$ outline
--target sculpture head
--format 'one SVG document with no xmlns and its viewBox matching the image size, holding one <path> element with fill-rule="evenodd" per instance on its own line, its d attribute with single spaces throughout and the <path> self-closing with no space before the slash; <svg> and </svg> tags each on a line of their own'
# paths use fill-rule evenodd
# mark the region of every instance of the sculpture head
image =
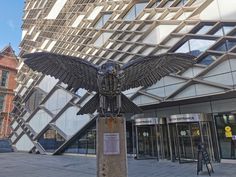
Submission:
<svg viewBox="0 0 236 177">
<path fill-rule="evenodd" d="M 101 66 L 101 68 L 100 72 L 104 73 L 106 75 L 117 75 L 118 71 L 120 70 L 120 66 L 119 64 L 114 62 L 109 61 L 105 63 Z"/>
</svg>

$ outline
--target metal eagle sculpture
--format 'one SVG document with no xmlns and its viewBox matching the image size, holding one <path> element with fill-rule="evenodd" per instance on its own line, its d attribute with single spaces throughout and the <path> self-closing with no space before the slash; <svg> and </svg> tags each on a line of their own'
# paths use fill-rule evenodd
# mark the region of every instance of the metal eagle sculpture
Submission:
<svg viewBox="0 0 236 177">
<path fill-rule="evenodd" d="M 86 114 L 95 112 L 96 110 L 102 115 L 112 114 L 113 115 L 118 115 L 121 113 L 140 113 L 143 111 L 121 92 L 123 91 L 141 86 L 151 86 L 163 77 L 176 72 L 186 69 L 194 63 L 193 56 L 188 54 L 178 53 L 169 53 L 152 56 L 140 57 L 122 65 L 114 61 L 108 61 L 100 66 L 91 63 L 81 58 L 56 54 L 45 52 L 34 53 L 24 55 L 23 58 L 25 58 L 24 63 L 29 66 L 32 70 L 40 72 L 44 74 L 52 76 L 76 90 L 82 88 L 91 91 L 95 91 L 96 93 L 80 110 L 77 114 Z"/>
</svg>

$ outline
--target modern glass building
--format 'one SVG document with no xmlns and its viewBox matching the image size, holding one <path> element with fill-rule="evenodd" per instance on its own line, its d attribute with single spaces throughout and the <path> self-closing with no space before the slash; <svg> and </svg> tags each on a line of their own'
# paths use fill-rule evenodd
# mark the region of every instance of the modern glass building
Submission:
<svg viewBox="0 0 236 177">
<path fill-rule="evenodd" d="M 23 17 L 21 50 L 20 55 L 40 51 L 46 51 L 61 54 L 80 57 L 100 66 L 109 59 L 121 64 L 141 56 L 156 55 L 167 52 L 178 52 L 189 53 L 196 56 L 196 64 L 183 72 L 174 73 L 163 78 L 151 87 L 134 89 L 125 91 L 127 96 L 144 110 L 143 115 L 127 115 L 127 153 L 135 155 L 138 159 L 151 158 L 177 160 L 181 162 L 196 160 L 197 144 L 204 142 L 212 160 L 218 161 L 227 159 L 236 160 L 236 34 L 236 1 L 232 0 L 223 1 L 215 0 L 79 0 L 25 0 L 24 17 Z M 33 72 L 21 62 L 19 66 L 17 94 L 14 100 L 15 106 L 11 116 L 15 119 L 11 124 L 13 131 L 10 139 L 18 151 L 60 154 L 64 153 L 95 154 L 96 127 L 95 122 L 96 114 L 76 116 L 77 111 L 95 94 L 82 89 L 74 90 L 52 77 Z"/>
</svg>

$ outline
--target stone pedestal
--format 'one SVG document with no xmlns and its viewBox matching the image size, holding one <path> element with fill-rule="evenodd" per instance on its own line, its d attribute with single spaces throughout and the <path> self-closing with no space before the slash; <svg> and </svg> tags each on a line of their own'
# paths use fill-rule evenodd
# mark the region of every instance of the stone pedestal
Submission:
<svg viewBox="0 0 236 177">
<path fill-rule="evenodd" d="M 98 119 L 97 117 L 97 177 L 127 177 L 127 165 L 126 142 L 126 129 L 125 122 L 126 124 L 124 117 L 113 117 L 107 118 L 103 117 L 99 117 Z"/>
</svg>

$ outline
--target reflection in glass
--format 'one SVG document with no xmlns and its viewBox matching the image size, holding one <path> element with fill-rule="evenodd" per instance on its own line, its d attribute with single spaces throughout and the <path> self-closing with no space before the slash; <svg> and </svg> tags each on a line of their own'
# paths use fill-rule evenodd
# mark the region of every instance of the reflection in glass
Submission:
<svg viewBox="0 0 236 177">
<path fill-rule="evenodd" d="M 226 41 L 215 49 L 215 50 L 220 51 L 228 51 L 234 47 L 236 46 L 236 41 L 230 40 L 226 40 Z"/>
<path fill-rule="evenodd" d="M 174 0 L 170 0 L 166 1 L 166 2 L 163 7 L 167 8 L 171 6 L 173 4 Z"/>
<path fill-rule="evenodd" d="M 152 8 L 159 6 L 159 5 L 161 2 L 161 0 L 155 0 L 157 1 L 153 4 Z"/>
<path fill-rule="evenodd" d="M 196 33 L 197 34 L 205 34 L 214 26 L 212 25 L 205 25 L 201 27 Z"/>
<path fill-rule="evenodd" d="M 235 26 L 234 25 L 230 25 L 228 26 L 224 26 L 219 29 L 214 35 L 223 36 L 228 34 Z"/>
<path fill-rule="evenodd" d="M 178 53 L 176 52 L 184 53 L 188 53 L 192 55 L 197 56 L 199 55 L 206 50 L 212 45 L 215 43 L 215 40 L 199 39 L 191 39 L 187 41 L 180 47 L 174 52 Z"/>
<path fill-rule="evenodd" d="M 92 124 L 85 130 L 76 137 L 73 142 L 70 143 L 66 148 L 64 152 L 65 153 L 69 153 L 88 154 L 96 154 L 96 124 L 95 122 Z M 126 122 L 126 130 L 127 148 L 127 153 L 133 153 L 133 145 L 132 125 L 130 122 Z"/>
<path fill-rule="evenodd" d="M 178 4 L 177 3 L 176 7 L 184 6 L 188 0 L 180 0 Z"/>
<path fill-rule="evenodd" d="M 206 56 L 202 59 L 199 61 L 197 62 L 200 64 L 206 65 L 210 65 L 212 62 L 216 61 L 219 56 L 220 55 L 208 55 Z"/>
<path fill-rule="evenodd" d="M 125 14 L 124 20 L 131 21 L 135 19 L 146 6 L 148 3 L 146 2 L 142 2 L 144 3 L 138 3 L 134 5 L 126 15 Z"/>
<path fill-rule="evenodd" d="M 75 94 L 81 97 L 85 95 L 87 92 L 87 90 L 81 88 L 77 90 Z"/>
<path fill-rule="evenodd" d="M 81 115 L 77 115 L 77 113 L 79 110 L 76 106 L 72 106 L 65 110 L 56 121 L 55 124 L 61 130 L 66 134 L 69 136 L 71 136 L 79 130 L 85 125 L 87 124 L 90 119 L 90 116 L 87 114 Z"/>
<path fill-rule="evenodd" d="M 234 30 L 234 32 L 229 36 L 236 36 L 236 30 Z"/>
<path fill-rule="evenodd" d="M 37 108 L 44 97 L 45 96 L 41 91 L 37 90 L 36 89 L 33 93 L 28 99 L 25 103 L 25 108 L 27 111 L 27 112 L 31 113 Z"/>
<path fill-rule="evenodd" d="M 65 149 L 65 153 L 70 153 L 87 154 L 95 154 L 96 152 L 96 126 L 95 124 L 88 128 L 79 136 Z"/>
<path fill-rule="evenodd" d="M 111 16 L 111 14 L 103 14 L 103 15 L 98 21 L 95 25 L 94 27 L 97 29 L 98 29 L 102 28 L 109 19 Z"/>
<path fill-rule="evenodd" d="M 65 141 L 65 139 L 55 130 L 51 128 L 45 132 L 39 139 L 38 141 L 47 152 L 52 152 L 54 151 L 62 145 Z"/>
<path fill-rule="evenodd" d="M 66 92 L 61 89 L 57 89 L 47 101 L 46 100 L 45 107 L 53 113 L 56 114 L 65 106 L 72 97 L 72 95 Z"/>
<path fill-rule="evenodd" d="M 44 110 L 40 109 L 31 119 L 29 122 L 29 124 L 33 130 L 37 133 L 38 133 L 43 130 L 43 128 L 47 126 L 47 124 L 51 121 L 52 117 L 47 113 Z"/>
</svg>

